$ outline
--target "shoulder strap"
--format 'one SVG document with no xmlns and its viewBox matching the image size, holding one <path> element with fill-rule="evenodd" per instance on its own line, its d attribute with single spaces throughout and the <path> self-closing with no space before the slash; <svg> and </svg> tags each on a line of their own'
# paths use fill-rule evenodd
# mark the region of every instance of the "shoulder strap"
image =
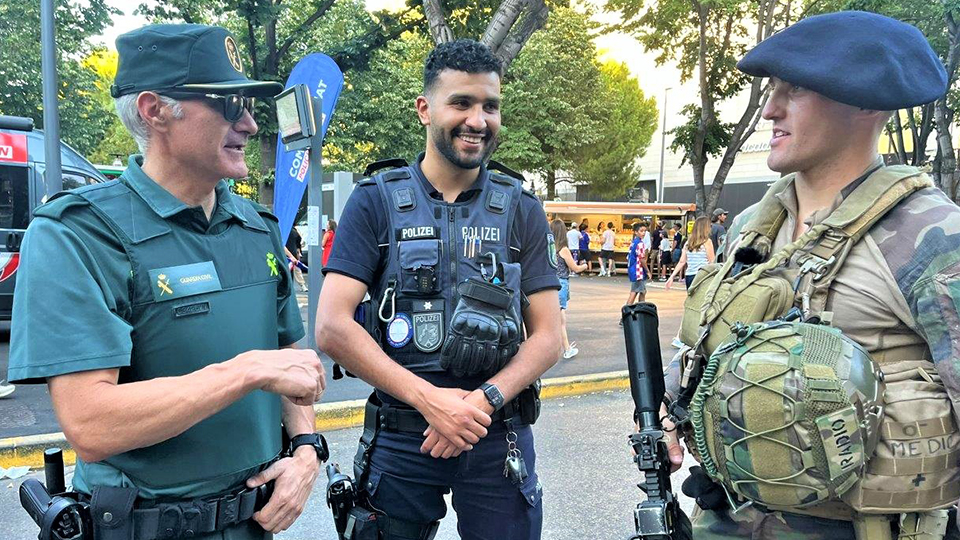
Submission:
<svg viewBox="0 0 960 540">
<path fill-rule="evenodd" d="M 880 219 L 913 193 L 933 185 L 929 177 L 920 170 L 912 167 L 896 166 L 880 169 L 848 196 L 841 205 L 821 223 L 828 228 L 797 261 L 800 266 L 800 274 L 797 279 L 796 290 L 804 316 L 815 314 L 829 318 L 825 311 L 829 288 L 853 247 Z"/>
</svg>

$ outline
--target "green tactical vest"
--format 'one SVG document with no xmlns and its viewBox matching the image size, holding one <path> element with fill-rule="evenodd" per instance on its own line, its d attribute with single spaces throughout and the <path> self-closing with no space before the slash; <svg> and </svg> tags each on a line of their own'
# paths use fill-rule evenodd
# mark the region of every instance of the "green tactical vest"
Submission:
<svg viewBox="0 0 960 540">
<path fill-rule="evenodd" d="M 913 193 L 933 185 L 928 176 L 914 167 L 894 166 L 879 169 L 853 190 L 823 222 L 814 226 L 794 242 L 773 253 L 772 246 L 787 214 L 774 196 L 788 186 L 792 178 L 786 176 L 772 186 L 762 200 L 757 211 L 741 232 L 739 247 L 752 246 L 765 257 L 765 261 L 732 274 L 736 264 L 733 255 L 722 265 L 711 265 L 702 270 L 691 285 L 684 306 L 681 339 L 684 343 L 682 386 L 688 382 L 687 374 L 696 373 L 739 323 L 747 325 L 783 317 L 792 307 L 800 307 L 805 316 L 818 315 L 828 322 L 830 314 L 825 312 L 830 286 L 853 247 L 878 220 Z M 931 448 L 960 436 L 947 393 L 925 346 L 906 349 L 871 351 L 871 355 L 885 376 L 884 417 L 879 426 L 879 442 L 859 481 L 837 501 L 802 512 L 832 518 L 850 518 L 852 512 L 886 514 L 942 508 L 953 505 L 960 494 L 959 454 L 904 456 L 903 447 Z M 931 487 L 919 490 L 913 480 L 921 474 Z"/>
<path fill-rule="evenodd" d="M 278 285 L 285 274 L 268 227 L 260 213 L 247 203 L 239 205 L 244 211 L 243 223 L 231 224 L 222 234 L 199 234 L 160 217 L 122 179 L 70 192 L 88 202 L 90 208 L 109 228 L 128 254 L 131 267 L 130 289 L 132 356 L 130 366 L 120 370 L 119 384 L 184 375 L 251 350 L 279 348 L 277 319 Z M 281 450 L 281 408 L 279 395 L 257 390 L 170 440 L 110 457 L 103 462 L 117 469 L 139 486 L 158 488 L 201 482 L 256 467 L 273 459 Z"/>
</svg>

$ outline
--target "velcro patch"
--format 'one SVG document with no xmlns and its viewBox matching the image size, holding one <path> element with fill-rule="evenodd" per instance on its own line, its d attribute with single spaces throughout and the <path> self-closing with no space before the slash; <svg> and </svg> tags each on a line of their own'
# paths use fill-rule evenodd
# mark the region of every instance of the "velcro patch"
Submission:
<svg viewBox="0 0 960 540">
<path fill-rule="evenodd" d="M 864 452 L 858 420 L 855 408 L 851 406 L 820 417 L 815 421 L 818 428 L 825 452 L 831 480 L 835 480 L 844 474 L 857 470 L 864 464 Z"/>
<path fill-rule="evenodd" d="M 433 226 L 413 226 L 400 228 L 395 231 L 397 241 L 425 239 L 439 239 L 440 237 L 438 228 Z"/>
</svg>

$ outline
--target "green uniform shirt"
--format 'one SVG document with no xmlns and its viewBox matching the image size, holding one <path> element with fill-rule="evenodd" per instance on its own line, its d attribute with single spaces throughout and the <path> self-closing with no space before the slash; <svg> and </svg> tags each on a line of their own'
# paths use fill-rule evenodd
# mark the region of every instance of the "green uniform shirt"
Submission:
<svg viewBox="0 0 960 540">
<path fill-rule="evenodd" d="M 21 251 L 21 265 L 15 293 L 8 378 L 13 381 L 33 381 L 68 373 L 98 369 L 121 368 L 120 384 L 127 381 L 126 372 L 143 373 L 143 367 L 131 364 L 146 349 L 157 358 L 154 343 L 138 343 L 133 323 L 140 309 L 131 296 L 145 288 L 134 279 L 135 266 L 117 235 L 80 195 L 68 193 L 41 207 L 25 235 Z M 276 276 L 276 345 L 289 345 L 304 337 L 304 329 L 283 256 L 278 225 L 274 219 L 260 219 L 254 204 L 231 194 L 223 181 L 216 186 L 217 203 L 209 222 L 200 207 L 191 208 L 151 180 L 141 169 L 142 157 L 133 156 L 122 179 L 144 204 L 131 205 L 143 211 L 153 212 L 172 232 L 166 246 L 176 246 L 182 253 L 157 255 L 160 259 L 214 261 L 218 277 L 255 272 Z M 239 485 L 259 467 L 178 485 L 146 486 L 105 462 L 87 464 L 78 459 L 74 487 L 88 493 L 93 485 L 137 485 L 143 497 L 184 497 L 206 495 Z M 234 227 L 255 225 L 269 231 L 269 252 L 265 260 L 259 251 L 253 259 L 249 249 L 223 249 L 217 254 L 190 252 L 208 244 L 190 239 L 228 235 Z M 237 330 L 227 327 L 209 336 L 211 350 L 222 350 L 220 343 L 242 340 Z M 176 343 L 168 344 L 169 358 L 176 358 Z M 225 285 L 223 293 L 240 294 Z M 169 300 L 161 307 L 176 307 Z M 158 221 L 153 215 L 143 223 Z"/>
</svg>

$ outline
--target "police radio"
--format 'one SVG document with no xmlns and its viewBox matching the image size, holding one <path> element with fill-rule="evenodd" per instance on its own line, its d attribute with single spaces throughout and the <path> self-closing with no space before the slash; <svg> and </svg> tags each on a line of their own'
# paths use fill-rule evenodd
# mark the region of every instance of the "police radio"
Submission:
<svg viewBox="0 0 960 540">
<path fill-rule="evenodd" d="M 52 448 L 44 451 L 44 465 L 46 486 L 35 479 L 29 479 L 23 482 L 19 489 L 20 503 L 40 529 L 38 540 L 92 540 L 93 536 L 89 505 L 79 499 L 78 493 L 66 492 L 62 451 L 58 448 Z"/>
</svg>

